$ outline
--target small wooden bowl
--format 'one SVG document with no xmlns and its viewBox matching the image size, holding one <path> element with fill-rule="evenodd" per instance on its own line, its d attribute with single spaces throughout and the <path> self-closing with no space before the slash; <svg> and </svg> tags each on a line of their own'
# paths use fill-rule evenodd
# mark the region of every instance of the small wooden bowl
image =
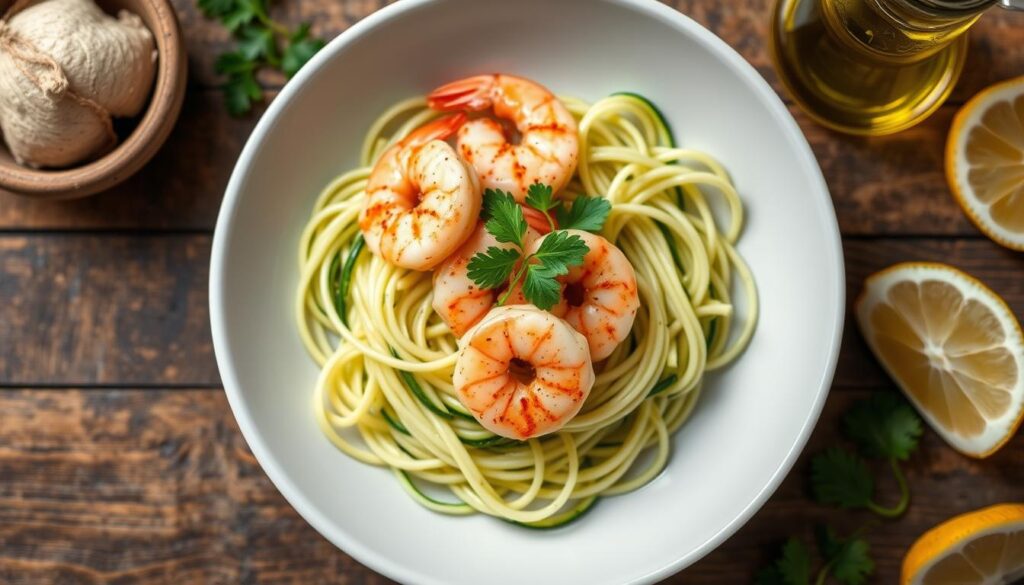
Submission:
<svg viewBox="0 0 1024 585">
<path fill-rule="evenodd" d="M 151 159 L 169 135 L 180 113 L 186 87 L 187 65 L 184 43 L 174 10 L 169 0 L 97 0 L 98 4 L 109 14 L 116 14 L 118 10 L 125 9 L 138 15 L 153 34 L 158 56 L 154 85 L 149 102 L 131 133 L 112 150 L 97 159 L 67 169 L 35 169 L 18 165 L 4 145 L 0 142 L 0 192 L 8 192 L 38 198 L 64 199 L 82 197 L 107 189 L 121 182 L 136 172 Z"/>
</svg>

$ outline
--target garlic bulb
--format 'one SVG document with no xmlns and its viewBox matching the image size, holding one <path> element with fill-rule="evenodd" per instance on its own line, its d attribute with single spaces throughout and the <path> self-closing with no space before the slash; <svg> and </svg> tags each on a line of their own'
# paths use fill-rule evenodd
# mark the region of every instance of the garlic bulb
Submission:
<svg viewBox="0 0 1024 585">
<path fill-rule="evenodd" d="M 18 11 L 4 22 L 0 20 L 0 130 L 11 153 L 19 163 L 35 167 L 62 167 L 75 164 L 102 153 L 116 142 L 110 116 L 135 116 L 146 106 L 155 75 L 156 52 L 152 35 L 138 16 L 122 10 L 116 18 L 107 15 L 91 0 L 43 0 Z"/>
</svg>

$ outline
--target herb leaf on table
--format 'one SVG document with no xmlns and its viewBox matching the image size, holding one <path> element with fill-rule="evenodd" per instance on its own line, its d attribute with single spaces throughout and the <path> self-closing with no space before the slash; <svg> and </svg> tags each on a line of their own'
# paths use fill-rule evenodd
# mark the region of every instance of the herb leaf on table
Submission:
<svg viewBox="0 0 1024 585">
<path fill-rule="evenodd" d="M 263 68 L 277 69 L 290 79 L 324 44 L 324 40 L 311 36 L 309 23 L 302 23 L 294 30 L 270 18 L 266 0 L 197 0 L 197 6 L 207 18 L 218 20 L 236 39 L 236 49 L 221 54 L 215 66 L 216 71 L 226 78 L 223 86 L 225 105 L 231 115 L 239 116 L 251 110 L 253 103 L 263 100 L 263 91 L 256 80 L 256 73 Z"/>
</svg>

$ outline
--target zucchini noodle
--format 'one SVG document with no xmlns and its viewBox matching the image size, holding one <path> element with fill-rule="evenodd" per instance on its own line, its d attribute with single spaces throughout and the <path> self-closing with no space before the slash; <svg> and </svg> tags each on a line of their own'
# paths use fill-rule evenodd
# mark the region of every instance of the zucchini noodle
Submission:
<svg viewBox="0 0 1024 585">
<path fill-rule="evenodd" d="M 687 420 L 700 393 L 705 373 L 726 366 L 742 352 L 753 334 L 757 313 L 756 289 L 750 271 L 734 247 L 743 227 L 743 205 L 725 170 L 706 153 L 677 147 L 665 121 L 653 105 L 635 94 L 615 94 L 591 105 L 576 99 L 562 98 L 579 123 L 580 155 L 575 178 L 560 196 L 569 200 L 579 194 L 604 196 L 613 206 L 601 234 L 622 250 L 635 269 L 641 304 L 630 334 L 605 361 L 595 364 L 596 381 L 579 414 L 556 433 L 520 442 L 494 435 L 480 426 L 458 400 L 452 382 L 458 342 L 432 308 L 432 274 L 394 267 L 365 249 L 357 222 L 372 165 L 387 147 L 440 114 L 427 108 L 422 96 L 394 105 L 373 123 L 362 148 L 360 167 L 340 175 L 323 190 L 301 237 L 298 258 L 300 273 L 295 314 L 301 339 L 321 370 L 315 386 L 315 415 L 327 438 L 343 452 L 363 462 L 390 468 L 413 498 L 427 508 L 447 514 L 483 513 L 538 528 L 558 526 L 581 515 L 601 496 L 626 493 L 648 483 L 665 467 L 670 455 L 670 436 Z M 731 297 L 734 287 L 745 297 L 743 319 L 737 317 Z"/>
</svg>

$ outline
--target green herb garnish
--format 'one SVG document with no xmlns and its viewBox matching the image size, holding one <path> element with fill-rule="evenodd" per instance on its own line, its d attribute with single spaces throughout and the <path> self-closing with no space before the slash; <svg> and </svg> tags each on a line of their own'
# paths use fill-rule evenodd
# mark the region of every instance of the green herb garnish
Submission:
<svg viewBox="0 0 1024 585">
<path fill-rule="evenodd" d="M 546 311 L 558 302 L 561 289 L 557 277 L 567 274 L 570 267 L 581 264 L 589 249 L 580 236 L 564 231 L 570 227 L 595 231 L 602 227 L 610 209 L 607 201 L 597 197 L 578 196 L 568 211 L 560 202 L 552 200 L 551 186 L 534 184 L 529 189 L 525 204 L 543 213 L 552 230 L 541 242 L 537 250 L 527 255 L 524 248 L 524 240 L 528 227 L 522 208 L 508 192 L 489 189 L 484 192 L 482 216 L 485 220 L 485 229 L 500 243 L 513 244 L 514 248 L 491 247 L 473 256 L 467 266 L 469 278 L 481 288 L 494 289 L 507 284 L 507 289 L 497 302 L 502 305 L 520 282 L 526 300 Z M 552 211 L 558 216 L 567 218 L 565 223 L 559 222 L 562 229 L 556 229 Z"/>
<path fill-rule="evenodd" d="M 904 515 L 910 500 L 910 492 L 899 463 L 908 459 L 917 448 L 922 431 L 921 419 L 909 404 L 895 393 L 880 392 L 853 404 L 842 418 L 843 433 L 857 446 L 857 452 L 841 447 L 832 447 L 817 455 L 811 460 L 811 487 L 814 497 L 818 502 L 843 508 L 866 509 L 883 518 L 890 519 Z M 842 539 L 831 527 L 817 526 L 815 532 L 822 563 L 813 584 L 820 585 L 830 576 L 843 585 L 863 585 L 874 570 L 869 544 L 861 535 L 880 521 L 874 519 L 866 523 L 851 536 Z M 810 585 L 812 561 L 809 550 L 800 539 L 791 538 L 773 563 L 758 573 L 757 583 L 763 585 Z M 900 493 L 900 500 L 893 507 L 885 507 L 874 501 L 875 479 L 867 459 L 879 459 L 887 461 L 896 479 Z"/>
<path fill-rule="evenodd" d="M 198 7 L 207 18 L 216 19 L 231 32 L 236 41 L 236 50 L 221 54 L 215 64 L 216 71 L 227 78 L 223 87 L 225 104 L 231 115 L 241 115 L 249 111 L 254 103 L 263 99 L 263 91 L 256 80 L 256 73 L 262 68 L 277 69 L 290 78 L 325 44 L 323 40 L 311 36 L 309 23 L 303 23 L 294 30 L 270 18 L 266 0 L 197 0 Z"/>
</svg>

